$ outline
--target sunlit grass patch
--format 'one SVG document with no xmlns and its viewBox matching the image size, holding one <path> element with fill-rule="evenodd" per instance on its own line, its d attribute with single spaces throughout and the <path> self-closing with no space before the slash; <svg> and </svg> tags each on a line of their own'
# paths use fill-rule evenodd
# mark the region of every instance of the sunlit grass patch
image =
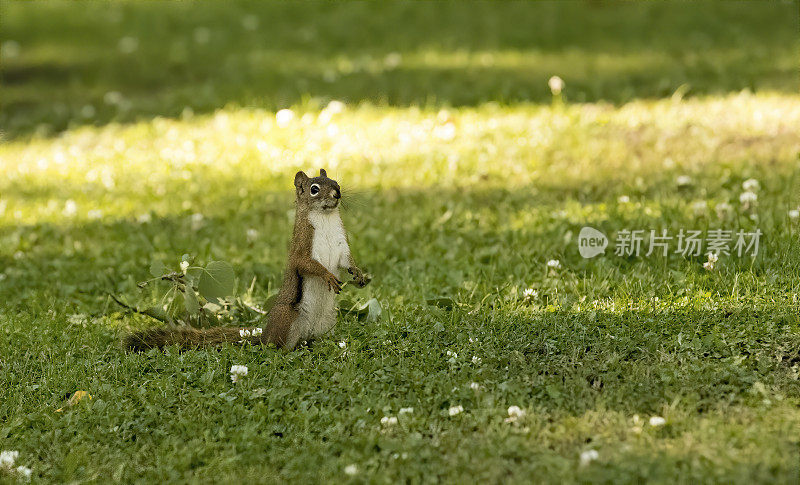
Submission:
<svg viewBox="0 0 800 485">
<path fill-rule="evenodd" d="M 4 216 L 39 219 L 57 221 L 65 216 L 86 217 L 91 210 L 104 210 L 103 214 L 132 215 L 133 208 L 123 204 L 147 201 L 155 208 L 163 207 L 163 201 L 179 194 L 194 207 L 253 191 L 285 191 L 287 175 L 302 168 L 324 166 L 353 189 L 420 189 L 426 187 L 530 187 L 531 192 L 561 192 L 574 197 L 657 195 L 674 190 L 678 176 L 690 177 L 691 187 L 683 194 L 734 195 L 727 185 L 752 176 L 766 177 L 767 189 L 791 173 L 800 142 L 795 129 L 798 123 L 798 101 L 791 96 L 740 94 L 721 98 L 631 103 L 618 108 L 601 104 L 470 108 L 438 110 L 376 108 L 368 105 L 350 106 L 343 111 L 303 106 L 288 111 L 292 116 L 278 124 L 273 112 L 249 109 L 223 109 L 210 116 L 191 116 L 182 120 L 157 119 L 137 124 L 80 129 L 57 138 L 8 143 L 2 148 Z M 64 206 L 68 200 L 82 202 L 80 211 Z M 170 212 L 180 205 L 170 200 Z M 778 170 L 765 168 L 768 162 Z"/>
</svg>

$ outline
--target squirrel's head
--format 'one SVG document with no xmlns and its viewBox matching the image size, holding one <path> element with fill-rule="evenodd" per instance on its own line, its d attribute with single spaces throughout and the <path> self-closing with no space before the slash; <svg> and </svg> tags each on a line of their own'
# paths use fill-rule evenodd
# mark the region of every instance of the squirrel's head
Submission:
<svg viewBox="0 0 800 485">
<path fill-rule="evenodd" d="M 311 210 L 326 211 L 332 211 L 337 210 L 341 196 L 340 187 L 336 181 L 328 178 L 325 170 L 321 168 L 319 176 L 311 178 L 306 175 L 302 170 L 295 175 L 295 182 L 297 203 L 305 205 Z"/>
</svg>

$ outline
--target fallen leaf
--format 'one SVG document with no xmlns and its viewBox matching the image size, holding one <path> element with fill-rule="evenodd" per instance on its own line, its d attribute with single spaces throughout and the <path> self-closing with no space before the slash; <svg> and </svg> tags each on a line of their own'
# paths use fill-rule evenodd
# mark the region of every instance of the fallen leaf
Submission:
<svg viewBox="0 0 800 485">
<path fill-rule="evenodd" d="M 62 412 L 66 408 L 71 407 L 75 405 L 79 402 L 86 397 L 91 401 L 92 397 L 87 391 L 76 391 L 69 399 L 67 403 L 64 407 L 57 409 L 56 412 Z"/>
</svg>

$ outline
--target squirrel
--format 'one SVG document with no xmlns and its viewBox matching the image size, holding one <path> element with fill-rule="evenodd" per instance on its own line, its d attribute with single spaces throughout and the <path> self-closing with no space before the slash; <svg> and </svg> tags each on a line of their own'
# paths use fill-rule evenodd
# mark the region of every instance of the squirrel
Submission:
<svg viewBox="0 0 800 485">
<path fill-rule="evenodd" d="M 365 287 L 371 279 L 356 264 L 351 254 L 339 210 L 341 191 L 337 182 L 327 177 L 326 171 L 322 168 L 318 177 L 309 178 L 302 170 L 295 175 L 296 209 L 293 232 L 283 281 L 273 307 L 269 311 L 266 324 L 261 332 L 235 327 L 220 327 L 205 329 L 186 328 L 154 329 L 133 333 L 124 339 L 124 347 L 132 352 L 173 345 L 188 348 L 219 345 L 226 342 L 250 342 L 256 344 L 274 344 L 278 347 L 290 350 L 296 347 L 298 343 L 316 338 L 330 330 L 336 323 L 335 295 L 341 291 L 342 282 L 339 278 L 339 269 L 347 269 L 358 287 Z"/>
</svg>

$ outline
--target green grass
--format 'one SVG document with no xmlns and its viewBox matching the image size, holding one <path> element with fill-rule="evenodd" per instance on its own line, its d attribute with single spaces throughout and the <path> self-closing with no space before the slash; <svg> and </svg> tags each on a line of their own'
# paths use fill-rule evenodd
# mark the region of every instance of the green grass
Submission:
<svg viewBox="0 0 800 485">
<path fill-rule="evenodd" d="M 795 3 L 499 4 L 219 3 L 4 3 L 2 36 L 19 44 L 19 56 L 3 59 L 3 144 L 0 148 L 0 450 L 17 450 L 36 482 L 447 482 L 794 483 L 800 474 L 800 336 L 798 222 L 788 215 L 800 205 L 800 99 L 797 76 L 797 7 Z M 343 316 L 330 336 L 292 353 L 254 347 L 126 355 L 119 347 L 120 336 L 158 323 L 120 311 L 105 295 L 110 291 L 133 301 L 153 259 L 176 266 L 182 254 L 232 263 L 240 292 L 262 304 L 279 284 L 289 233 L 293 173 L 323 168 L 341 183 L 347 205 L 343 215 L 356 259 L 375 279 L 365 290 L 344 289 L 343 298 L 359 302 L 377 297 L 385 312 L 377 324 Z M 702 269 L 707 257 L 618 257 L 611 253 L 587 261 L 578 254 L 577 235 L 588 224 L 612 236 L 623 229 L 759 229 L 764 233 L 758 257 L 722 257 L 713 271 Z M 745 209 L 739 201 L 745 179 L 759 180 L 757 206 Z M 552 100 L 546 80 L 555 73 L 566 80 L 565 103 Z M 288 126 L 277 126 L 274 109 L 288 107 L 296 114 Z M 123 56 L 117 45 L 126 36 L 139 38 L 138 50 Z M 77 389 L 94 397 L 55 413 Z M 228 369 L 247 364 L 250 375 L 232 385 Z M 513 404 L 527 411 L 517 423 L 504 422 Z M 323 111 L 331 98 L 347 102 L 342 113 Z M 600 458 L 582 467 L 578 456 L 593 448 Z M 451 310 L 427 303 L 433 296 L 453 299 Z M 196 43 L 196 28 L 209 28 L 209 44 Z M 380 421 L 413 406 L 393 427 Z M 247 14 L 259 18 L 258 30 L 241 27 Z M 124 102 L 104 103 L 109 91 L 119 92 Z M 715 213 L 721 202 L 733 206 L 725 218 Z M 666 418 L 664 426 L 650 426 L 652 415 Z M 550 259 L 561 260 L 560 270 L 547 270 Z M 90 103 L 94 116 L 79 114 Z"/>
</svg>

